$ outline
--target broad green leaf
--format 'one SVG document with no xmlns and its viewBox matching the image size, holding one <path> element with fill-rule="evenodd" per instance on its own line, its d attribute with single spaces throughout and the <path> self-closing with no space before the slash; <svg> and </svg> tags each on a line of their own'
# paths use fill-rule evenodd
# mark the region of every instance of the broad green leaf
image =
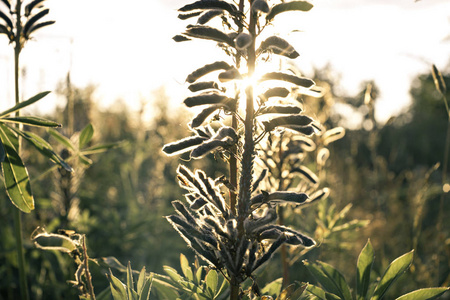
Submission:
<svg viewBox="0 0 450 300">
<path fill-rule="evenodd" d="M 205 268 L 204 266 L 200 266 L 196 271 L 195 278 L 195 282 L 199 285 L 200 285 L 203 278 L 203 276 L 205 273 Z"/>
<path fill-rule="evenodd" d="M 50 91 L 46 91 L 38 94 L 25 101 L 19 103 L 13 107 L 7 110 L 0 113 L 0 118 L 15 112 L 38 101 L 50 93 Z"/>
<path fill-rule="evenodd" d="M 295 284 L 291 284 L 281 291 L 280 295 L 275 299 L 278 300 L 295 300 L 299 298 L 303 293 L 305 290 L 307 286 L 307 284 L 301 284 L 299 288 L 297 283 L 293 283 Z"/>
<path fill-rule="evenodd" d="M 139 274 L 136 290 L 140 295 L 140 293 L 143 287 L 146 280 L 146 278 L 145 267 L 143 267 L 140 272 Z"/>
<path fill-rule="evenodd" d="M 310 3 L 305 1 L 293 1 L 289 2 L 283 3 L 276 5 L 274 5 L 271 9 L 270 13 L 266 16 L 266 21 L 271 21 L 274 17 L 280 13 L 288 11 L 309 11 L 314 6 Z"/>
<path fill-rule="evenodd" d="M 37 135 L 31 132 L 21 131 L 14 128 L 10 128 L 19 135 L 29 142 L 42 154 L 47 157 L 55 163 L 58 164 L 69 172 L 72 172 L 73 170 L 59 155 L 54 152 L 51 145 L 43 139 Z"/>
<path fill-rule="evenodd" d="M 115 300 L 128 300 L 127 297 L 127 293 L 125 287 L 125 285 L 117 278 L 112 274 L 111 270 L 109 270 L 109 274 L 107 274 L 107 278 L 108 278 L 110 282 L 111 292 L 114 299 Z"/>
<path fill-rule="evenodd" d="M 441 287 L 437 288 L 427 288 L 416 290 L 414 291 L 399 297 L 395 300 L 428 300 L 435 299 L 439 297 L 449 290 L 450 288 L 446 287 Z"/>
<path fill-rule="evenodd" d="M 370 282 L 370 274 L 374 259 L 374 251 L 369 239 L 365 246 L 362 250 L 358 258 L 357 265 L 357 282 L 356 286 L 357 294 L 357 299 L 360 300 L 366 299 L 368 289 Z"/>
<path fill-rule="evenodd" d="M 18 116 L 20 117 L 15 117 L 1 118 L 0 121 L 4 122 L 13 123 L 19 123 L 33 126 L 44 127 L 61 127 L 61 124 L 58 123 L 53 121 L 38 117 L 28 116 Z"/>
<path fill-rule="evenodd" d="M 182 279 L 182 277 L 178 274 L 176 270 L 171 267 L 167 266 L 163 266 L 163 268 L 166 273 L 175 283 L 179 283 Z"/>
<path fill-rule="evenodd" d="M 152 286 L 152 277 L 147 277 L 149 278 L 145 279 L 144 285 L 143 285 L 141 290 L 139 290 L 139 300 L 149 300 Z"/>
<path fill-rule="evenodd" d="M 326 275 L 331 279 L 333 283 L 336 287 L 339 292 L 340 293 L 335 293 L 343 299 L 348 300 L 352 300 L 350 289 L 345 279 L 342 274 L 333 267 L 330 265 L 320 261 L 316 262 L 319 264 Z"/>
<path fill-rule="evenodd" d="M 34 209 L 34 199 L 32 194 L 30 182 L 27 170 L 24 165 L 15 147 L 17 143 L 17 137 L 4 125 L 0 123 L 0 138 L 4 147 L 6 155 L 4 161 L 2 162 L 2 166 L 6 190 L 9 197 L 13 204 L 23 212 L 28 213 Z"/>
<path fill-rule="evenodd" d="M 210 292 L 213 297 L 217 294 L 218 284 L 218 275 L 216 270 L 211 269 L 208 273 L 205 279 L 206 285 L 206 289 Z"/>
<path fill-rule="evenodd" d="M 382 298 L 393 283 L 397 279 L 409 268 L 412 262 L 413 258 L 413 250 L 401 256 L 396 259 L 389 265 L 384 274 L 380 280 L 374 291 L 374 293 L 371 300 L 377 300 Z"/>
<path fill-rule="evenodd" d="M 107 288 L 106 288 L 98 294 L 96 296 L 96 300 L 110 300 L 111 294 L 111 289 L 109 285 Z"/>
<path fill-rule="evenodd" d="M 282 284 L 282 278 L 279 278 L 269 283 L 263 288 L 261 290 L 261 294 L 264 295 L 269 295 L 274 297 L 280 293 L 281 292 Z"/>
<path fill-rule="evenodd" d="M 49 130 L 49 134 L 53 136 L 57 141 L 69 149 L 74 150 L 72 151 L 77 152 L 77 150 L 68 138 L 63 135 L 57 131 L 55 130 Z"/>
<path fill-rule="evenodd" d="M 81 131 L 79 139 L 79 149 L 81 149 L 87 145 L 91 140 L 93 136 L 94 132 L 93 126 L 90 124 L 89 124 Z"/>
<path fill-rule="evenodd" d="M 180 256 L 180 261 L 181 269 L 184 275 L 189 281 L 193 281 L 194 279 L 192 269 L 189 264 L 189 262 L 184 254 L 181 253 Z"/>
<path fill-rule="evenodd" d="M 177 288 L 170 284 L 162 280 L 155 278 L 153 280 L 154 292 L 160 297 L 157 299 L 178 299 L 179 296 L 177 292 L 176 293 Z"/>
<path fill-rule="evenodd" d="M 341 298 L 331 293 L 325 291 L 319 287 L 309 284 L 308 285 L 306 289 L 307 292 L 315 296 L 319 299 L 324 300 L 342 300 Z"/>
<path fill-rule="evenodd" d="M 98 259 L 95 259 L 96 262 L 101 265 L 108 268 L 113 268 L 121 272 L 126 272 L 127 269 L 126 268 L 118 259 L 112 256 L 107 256 L 109 257 L 102 257 Z"/>
</svg>

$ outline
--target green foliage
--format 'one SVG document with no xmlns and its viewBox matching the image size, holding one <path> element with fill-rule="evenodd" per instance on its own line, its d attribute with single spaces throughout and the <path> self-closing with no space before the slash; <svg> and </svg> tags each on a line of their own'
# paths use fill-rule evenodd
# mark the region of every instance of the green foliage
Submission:
<svg viewBox="0 0 450 300">
<path fill-rule="evenodd" d="M 371 270 L 374 258 L 374 251 L 369 240 L 361 252 L 357 264 L 357 272 L 356 297 L 352 297 L 349 286 L 341 273 L 331 266 L 323 262 L 317 261 L 315 264 L 304 260 L 304 264 L 323 289 L 313 285 L 308 285 L 307 291 L 320 299 L 326 300 L 329 299 L 343 299 L 347 300 L 356 299 L 368 299 L 375 300 L 382 299 L 393 283 L 409 269 L 411 265 L 413 257 L 413 251 L 407 253 L 392 261 L 386 269 L 380 279 L 370 282 L 371 278 L 375 277 Z M 429 288 L 427 289 L 420 289 L 402 296 L 396 299 L 414 299 L 421 300 L 434 299 L 444 294 L 450 288 Z M 370 290 L 368 286 L 373 286 Z"/>
<path fill-rule="evenodd" d="M 147 277 L 145 267 L 143 267 L 139 274 L 138 280 L 136 283 L 136 287 L 133 281 L 133 271 L 131 268 L 131 264 L 129 263 L 126 271 L 127 277 L 126 284 L 122 283 L 119 279 L 112 274 L 111 270 L 107 276 L 110 283 L 111 294 L 112 294 L 114 300 L 149 300 L 152 286 L 152 282 L 153 278 L 151 275 Z"/>
</svg>

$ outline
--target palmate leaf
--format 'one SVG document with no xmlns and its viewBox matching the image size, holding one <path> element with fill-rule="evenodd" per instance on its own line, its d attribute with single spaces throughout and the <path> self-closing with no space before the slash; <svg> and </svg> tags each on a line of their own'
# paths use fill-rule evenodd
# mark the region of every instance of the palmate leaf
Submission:
<svg viewBox="0 0 450 300">
<path fill-rule="evenodd" d="M 13 204 L 23 212 L 28 213 L 34 209 L 34 200 L 31 189 L 30 181 L 27 170 L 24 165 L 17 151 L 17 137 L 4 125 L 0 123 L 0 138 L 2 141 L 6 155 L 2 165 L 3 172 L 6 190 L 9 197 Z"/>
<path fill-rule="evenodd" d="M 7 110 L 0 113 L 0 118 L 1 118 L 17 111 L 34 103 L 40 100 L 44 97 L 50 93 L 50 91 L 46 91 L 38 94 L 25 101 L 19 103 L 13 107 Z"/>
<path fill-rule="evenodd" d="M 270 13 L 266 16 L 266 20 L 269 22 L 277 15 L 283 12 L 290 11 L 309 11 L 314 6 L 310 3 L 305 1 L 290 1 L 292 2 L 287 2 L 278 4 L 273 6 L 271 9 Z"/>
<path fill-rule="evenodd" d="M 372 296 L 371 300 L 378 300 L 382 298 L 393 283 L 409 268 L 412 262 L 413 258 L 413 250 L 401 256 L 396 259 L 389 265 L 376 287 Z"/>
</svg>

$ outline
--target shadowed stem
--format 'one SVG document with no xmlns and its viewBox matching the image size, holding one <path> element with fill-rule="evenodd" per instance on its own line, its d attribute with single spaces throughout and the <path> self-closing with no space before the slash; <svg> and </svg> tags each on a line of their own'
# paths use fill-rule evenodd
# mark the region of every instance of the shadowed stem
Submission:
<svg viewBox="0 0 450 300">
<path fill-rule="evenodd" d="M 25 266 L 24 250 L 23 245 L 21 213 L 18 208 L 13 208 L 14 222 L 14 231 L 16 243 L 18 259 L 19 274 L 20 284 L 20 289 L 21 299 L 28 300 L 29 296 L 26 271 Z M 15 95 L 15 102 L 16 104 L 20 103 L 19 84 L 19 58 L 22 47 L 21 41 L 21 37 L 22 27 L 20 16 L 21 16 L 21 9 L 22 1 L 18 0 L 16 3 L 15 13 L 16 15 L 16 32 L 15 36 L 14 57 L 14 73 Z M 21 150 L 21 139 L 22 138 L 18 137 L 18 147 L 17 151 L 20 156 Z M 19 116 L 19 112 L 15 112 L 16 117 Z"/>
</svg>

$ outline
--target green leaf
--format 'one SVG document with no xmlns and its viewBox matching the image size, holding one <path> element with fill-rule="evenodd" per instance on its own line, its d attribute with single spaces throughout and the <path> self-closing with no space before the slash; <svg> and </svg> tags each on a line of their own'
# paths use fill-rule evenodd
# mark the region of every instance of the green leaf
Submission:
<svg viewBox="0 0 450 300">
<path fill-rule="evenodd" d="M 49 144 L 43 139 L 37 135 L 31 132 L 21 131 L 13 128 L 9 128 L 11 129 L 33 145 L 40 153 L 47 157 L 55 163 L 58 164 L 69 172 L 72 172 L 73 170 L 59 155 L 54 152 L 50 144 Z"/>
<path fill-rule="evenodd" d="M 339 292 L 337 295 L 346 300 L 352 300 L 350 289 L 345 279 L 342 274 L 333 267 L 330 265 L 320 261 L 316 262 L 319 264 L 326 275 L 331 279 L 333 283 L 336 287 Z"/>
<path fill-rule="evenodd" d="M 274 5 L 271 9 L 270 13 L 266 16 L 266 20 L 269 22 L 277 15 L 280 13 L 288 11 L 309 11 L 314 6 L 310 3 L 305 1 L 290 1 L 292 2 L 287 2 L 276 5 Z"/>
<path fill-rule="evenodd" d="M 307 292 L 315 296 L 319 299 L 324 300 L 341 300 L 341 298 L 331 293 L 325 291 L 319 287 L 309 284 L 308 285 L 306 289 Z"/>
<path fill-rule="evenodd" d="M 160 296 L 159 299 L 178 299 L 179 295 L 176 291 L 178 289 L 172 285 L 162 280 L 155 278 L 153 280 L 154 289 L 157 295 Z"/>
<path fill-rule="evenodd" d="M 163 266 L 163 268 L 167 275 L 171 278 L 174 283 L 179 283 L 182 279 L 182 277 L 178 274 L 176 270 L 171 267 L 167 266 Z"/>
<path fill-rule="evenodd" d="M 2 162 L 2 166 L 6 190 L 9 197 L 13 204 L 23 212 L 28 213 L 34 209 L 34 199 L 32 194 L 30 182 L 27 170 L 24 165 L 17 151 L 15 146 L 17 143 L 17 137 L 4 125 L 0 124 L 0 138 L 4 147 L 6 155 L 4 161 Z"/>
<path fill-rule="evenodd" d="M 36 102 L 40 100 L 44 97 L 50 93 L 50 91 L 46 91 L 38 94 L 25 101 L 19 103 L 13 107 L 7 110 L 0 113 L 0 118 L 15 112 Z"/>
<path fill-rule="evenodd" d="M 261 290 L 261 294 L 264 295 L 269 295 L 274 297 L 280 293 L 282 286 L 282 278 L 279 278 L 269 283 L 263 288 Z"/>
<path fill-rule="evenodd" d="M 128 300 L 127 297 L 127 293 L 125 287 L 125 285 L 117 278 L 113 275 L 111 270 L 109 270 L 110 273 L 106 275 L 110 282 L 111 292 L 114 299 L 115 300 Z"/>
<path fill-rule="evenodd" d="M 371 300 L 377 300 L 382 298 L 393 283 L 397 279 L 409 268 L 412 262 L 413 258 L 413 250 L 401 256 L 396 259 L 389 265 L 384 274 L 380 280 L 374 291 L 374 293 Z"/>
<path fill-rule="evenodd" d="M 307 268 L 311 273 L 316 280 L 322 285 L 325 291 L 338 295 L 342 299 L 351 299 L 351 295 L 348 286 L 343 277 L 338 271 L 331 266 L 322 262 L 314 263 L 310 263 L 305 260 L 303 262 Z"/>
<path fill-rule="evenodd" d="M 132 299 L 134 285 L 133 278 L 133 270 L 132 270 L 130 261 L 129 260 L 127 267 L 127 294 L 129 299 Z"/>
<path fill-rule="evenodd" d="M 278 300 L 290 300 L 299 299 L 300 297 L 303 293 L 308 285 L 308 284 L 303 283 L 299 285 L 298 283 L 294 283 L 292 284 L 291 284 L 281 291 L 280 295 L 275 299 Z"/>
<path fill-rule="evenodd" d="M 110 149 L 112 149 L 120 146 L 124 144 L 123 140 L 122 142 L 120 142 L 105 144 L 93 146 L 82 150 L 81 153 L 84 155 L 88 155 L 102 153 Z"/>
<path fill-rule="evenodd" d="M 143 267 L 140 272 L 138 279 L 136 291 L 140 294 L 141 291 L 143 287 L 146 280 L 146 278 L 145 267 Z"/>
<path fill-rule="evenodd" d="M 189 262 L 184 254 L 181 253 L 180 256 L 180 261 L 181 269 L 184 275 L 189 281 L 193 281 L 194 279 L 192 269 L 189 264 Z"/>
<path fill-rule="evenodd" d="M 58 142 L 67 148 L 74 151 L 75 152 L 77 152 L 77 150 L 75 147 L 68 138 L 63 135 L 57 131 L 55 130 L 49 130 L 49 134 L 53 136 Z"/>
<path fill-rule="evenodd" d="M 145 282 L 141 290 L 139 290 L 139 300 L 149 300 L 152 286 L 152 278 L 150 275 L 145 281 Z"/>
<path fill-rule="evenodd" d="M 79 139 L 79 149 L 81 149 L 85 147 L 91 140 L 93 136 L 94 132 L 93 126 L 90 124 L 88 124 L 81 132 Z"/>
<path fill-rule="evenodd" d="M 208 273 L 205 279 L 206 285 L 206 289 L 211 293 L 213 297 L 217 294 L 218 290 L 218 275 L 216 270 L 211 269 Z"/>
<path fill-rule="evenodd" d="M 53 121 L 42 118 L 30 116 L 20 116 L 18 117 L 9 117 L 0 119 L 0 121 L 4 122 L 15 123 L 20 123 L 33 126 L 44 127 L 61 127 L 61 124 L 58 123 Z"/>
<path fill-rule="evenodd" d="M 356 285 L 357 295 L 357 299 L 360 300 L 366 299 L 368 289 L 370 282 L 370 274 L 374 259 L 374 251 L 369 239 L 365 246 L 362 250 L 358 258 L 357 265 L 357 281 Z"/>
<path fill-rule="evenodd" d="M 3 163 L 6 157 L 6 152 L 2 142 L 0 138 L 0 164 L 2 161 Z"/>
<path fill-rule="evenodd" d="M 399 297 L 395 300 L 428 300 L 435 299 L 439 297 L 449 290 L 450 288 L 446 287 L 441 287 L 437 288 L 427 288 L 416 290 L 414 291 Z"/>
</svg>

